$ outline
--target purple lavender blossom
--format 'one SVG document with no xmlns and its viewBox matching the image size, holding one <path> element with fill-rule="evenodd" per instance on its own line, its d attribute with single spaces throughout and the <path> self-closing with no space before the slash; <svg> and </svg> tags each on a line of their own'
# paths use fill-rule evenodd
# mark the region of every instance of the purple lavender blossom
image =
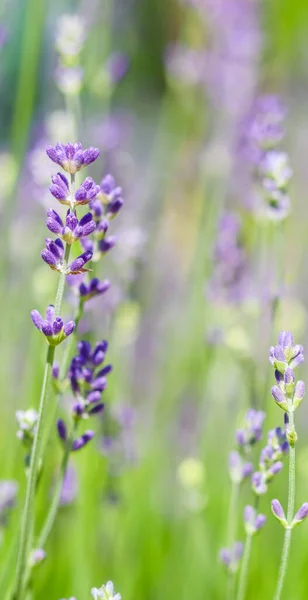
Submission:
<svg viewBox="0 0 308 600">
<path fill-rule="evenodd" d="M 121 187 L 117 186 L 115 180 L 111 174 L 107 174 L 101 182 L 100 187 L 100 193 L 99 197 L 106 208 L 106 213 L 110 218 L 118 213 L 122 206 L 123 206 L 122 189 Z"/>
<path fill-rule="evenodd" d="M 48 209 L 46 224 L 49 230 L 57 235 L 66 243 L 71 244 L 83 237 L 90 235 L 96 229 L 96 224 L 90 212 L 85 215 L 79 220 L 76 215 L 76 213 L 68 211 L 66 216 L 65 225 L 64 225 L 62 220 L 58 213 L 52 209 Z"/>
<path fill-rule="evenodd" d="M 18 483 L 13 480 L 0 480 L 0 523 L 4 522 L 6 518 L 8 510 L 14 507 L 18 490 Z"/>
<path fill-rule="evenodd" d="M 243 480 L 251 475 L 253 470 L 253 466 L 251 463 L 245 462 L 237 451 L 231 451 L 229 455 L 229 471 L 230 477 L 232 482 L 237 483 L 241 483 Z"/>
<path fill-rule="evenodd" d="M 82 145 L 79 141 L 73 144 L 69 143 L 65 144 L 57 143 L 55 147 L 50 146 L 45 150 L 51 160 L 62 167 L 66 171 L 72 174 L 74 174 L 81 169 L 95 161 L 99 155 L 99 149 L 91 147 L 87 149 L 83 149 Z"/>
<path fill-rule="evenodd" d="M 249 295 L 251 287 L 249 272 L 249 266 L 245 252 L 240 242 L 240 235 L 241 223 L 238 217 L 232 213 L 225 213 L 219 223 L 217 238 L 214 250 L 214 271 L 209 286 L 209 294 L 212 299 L 217 301 L 217 297 L 225 301 L 239 304 Z"/>
<path fill-rule="evenodd" d="M 262 439 L 262 428 L 265 415 L 264 411 L 258 411 L 254 409 L 249 409 L 246 414 L 245 423 L 244 428 L 237 430 L 236 434 L 236 438 L 237 442 L 242 448 L 247 450 L 251 446 Z"/>
<path fill-rule="evenodd" d="M 260 454 L 259 465 L 259 471 L 254 472 L 251 481 L 253 489 L 257 495 L 261 495 L 267 492 L 268 485 L 276 475 L 280 472 L 283 467 L 282 461 L 289 449 L 289 445 L 287 439 L 286 432 L 279 427 L 269 431 L 268 436 L 268 443 L 262 450 Z"/>
<path fill-rule="evenodd" d="M 73 503 L 77 495 L 78 491 L 78 485 L 77 474 L 75 469 L 71 464 L 67 468 L 63 482 L 60 498 L 60 506 L 66 506 Z"/>
<path fill-rule="evenodd" d="M 93 437 L 94 437 L 94 433 L 92 430 L 88 430 L 78 438 L 72 443 L 72 451 L 77 451 L 81 449 L 90 442 Z"/>
<path fill-rule="evenodd" d="M 308 517 L 308 504 L 306 501 L 300 508 L 295 515 L 292 523 L 292 527 L 293 527 L 299 524 Z"/>
<path fill-rule="evenodd" d="M 113 369 L 110 364 L 103 365 L 108 347 L 108 343 L 104 340 L 97 343 L 93 349 L 88 341 L 80 341 L 77 346 L 78 350 L 78 354 L 72 359 L 68 375 L 72 391 L 76 400 L 72 408 L 74 422 L 78 423 L 82 419 L 97 415 L 102 413 L 104 409 L 104 403 L 101 401 L 102 395 L 107 386 L 107 377 Z M 88 443 L 93 436 L 91 432 L 87 432 L 73 442 L 72 450 L 78 450 Z M 65 444 L 68 439 L 67 427 L 63 420 L 59 419 L 57 423 L 58 434 L 61 441 Z"/>
<path fill-rule="evenodd" d="M 220 551 L 220 559 L 221 561 L 230 573 L 236 573 L 239 567 L 240 562 L 243 552 L 243 543 L 236 541 L 231 549 L 227 548 L 222 548 Z"/>
<path fill-rule="evenodd" d="M 272 394 L 278 406 L 282 408 L 284 411 L 289 412 L 291 408 L 294 410 L 300 405 L 305 393 L 305 386 L 304 382 L 300 380 L 296 383 L 293 369 L 300 365 L 304 360 L 303 347 L 300 345 L 294 345 L 293 335 L 289 332 L 281 332 L 279 338 L 278 345 L 270 348 L 270 354 L 269 359 L 275 370 L 276 385 L 272 387 Z M 287 431 L 289 431 L 287 426 Z"/>
<path fill-rule="evenodd" d="M 85 264 L 91 260 L 93 255 L 93 253 L 89 250 L 87 251 L 86 251 L 75 259 L 68 267 L 66 271 L 67 274 L 78 274 L 83 273 L 89 270 L 90 269 L 85 268 Z"/>
<path fill-rule="evenodd" d="M 292 369 L 298 366 L 304 362 L 303 347 L 302 345 L 294 345 L 294 340 L 292 334 L 289 332 L 280 332 L 279 338 L 278 345 L 270 347 L 270 354 L 269 359 L 271 363 L 279 373 L 283 374 L 288 367 Z"/>
<path fill-rule="evenodd" d="M 89 270 L 84 265 L 92 259 L 93 253 L 89 250 L 86 251 L 78 257 L 68 266 L 64 263 L 64 246 L 62 240 L 59 238 L 52 240 L 48 238 L 45 239 L 46 247 L 41 253 L 42 258 L 51 269 L 61 273 L 65 272 L 67 275 L 71 274 L 73 275 L 83 273 Z"/>
<path fill-rule="evenodd" d="M 277 499 L 273 499 L 271 503 L 271 507 L 273 515 L 278 519 L 285 528 L 287 526 L 287 522 L 285 514 L 283 509 L 280 503 Z"/>
<path fill-rule="evenodd" d="M 110 282 L 107 280 L 101 281 L 100 282 L 98 278 L 94 278 L 87 284 L 83 282 L 79 285 L 79 296 L 81 301 L 84 302 L 98 295 L 106 293 L 110 287 Z"/>
<path fill-rule="evenodd" d="M 244 520 L 246 533 L 249 535 L 253 535 L 257 533 L 266 523 L 266 519 L 265 515 L 261 514 L 258 515 L 256 509 L 248 504 L 244 510 Z"/>
<path fill-rule="evenodd" d="M 73 211 L 76 206 L 85 205 L 94 200 L 100 192 L 100 188 L 91 177 L 87 177 L 73 195 L 71 192 L 68 181 L 64 175 L 58 172 L 57 174 L 52 176 L 52 183 L 49 188 L 50 191 L 55 198 L 62 204 L 69 206 Z"/>
<path fill-rule="evenodd" d="M 74 322 L 69 320 L 65 325 L 61 317 L 55 317 L 55 309 L 53 305 L 49 305 L 46 311 L 45 320 L 37 310 L 31 310 L 31 318 L 35 326 L 42 332 L 45 337 L 47 342 L 52 346 L 57 346 L 65 339 L 72 334 L 76 326 Z"/>
</svg>

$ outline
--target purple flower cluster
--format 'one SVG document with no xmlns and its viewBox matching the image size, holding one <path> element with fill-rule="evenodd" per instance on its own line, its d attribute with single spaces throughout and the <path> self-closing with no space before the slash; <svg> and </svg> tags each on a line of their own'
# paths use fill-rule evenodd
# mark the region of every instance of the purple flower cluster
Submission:
<svg viewBox="0 0 308 600">
<path fill-rule="evenodd" d="M 277 405 L 285 411 L 285 418 L 287 437 L 288 441 L 292 446 L 296 441 L 297 437 L 292 418 L 292 426 L 289 425 L 289 419 L 288 414 L 295 411 L 302 402 L 305 392 L 305 383 L 301 380 L 295 381 L 295 375 L 293 370 L 304 362 L 303 346 L 294 344 L 294 340 L 291 333 L 282 331 L 279 336 L 278 345 L 270 348 L 270 354 L 269 359 L 275 370 L 276 385 L 273 386 L 271 390 L 272 395 Z"/>
<path fill-rule="evenodd" d="M 223 564 L 226 568 L 228 572 L 232 573 L 236 573 L 238 570 L 240 562 L 243 552 L 243 546 L 242 542 L 236 541 L 232 548 L 222 548 L 220 551 L 220 559 Z"/>
<path fill-rule="evenodd" d="M 64 223 L 59 214 L 53 209 L 48 210 L 46 224 L 49 230 L 59 236 L 54 240 L 46 237 L 46 247 L 41 253 L 42 259 L 54 270 L 62 274 L 69 274 L 76 275 L 86 271 L 85 265 L 92 259 L 92 252 L 87 250 L 77 257 L 68 266 L 66 258 L 66 253 L 63 242 L 68 246 L 95 231 L 96 227 L 91 211 L 78 220 L 75 209 L 78 204 L 85 204 L 93 200 L 100 190 L 99 186 L 96 186 L 91 178 L 87 178 L 75 193 L 73 187 L 74 178 L 77 171 L 95 161 L 100 152 L 95 148 L 83 149 L 81 143 L 56 144 L 55 148 L 49 146 L 46 151 L 52 161 L 62 166 L 71 176 L 71 186 L 65 176 L 60 173 L 52 177 L 51 193 L 62 203 L 70 206 Z M 56 346 L 75 330 L 75 323 L 70 322 L 64 325 L 62 318 L 56 315 L 52 306 L 47 308 L 45 320 L 36 309 L 32 311 L 31 316 L 33 323 L 45 336 L 50 345 Z"/>
<path fill-rule="evenodd" d="M 75 328 L 75 324 L 74 321 L 69 321 L 65 325 L 61 317 L 55 317 L 55 308 L 53 305 L 49 305 L 46 311 L 45 320 L 37 310 L 31 310 L 31 318 L 34 324 L 42 333 L 45 337 L 47 342 L 52 346 L 57 346 L 65 339 L 72 334 Z"/>
<path fill-rule="evenodd" d="M 268 483 L 271 482 L 275 475 L 279 473 L 283 467 L 283 459 L 288 452 L 289 446 L 285 431 L 278 427 L 269 431 L 267 445 L 261 450 L 259 461 L 259 470 L 253 473 L 251 483 L 252 481 L 252 488 L 257 495 L 261 495 L 266 493 L 268 488 Z"/>
<path fill-rule="evenodd" d="M 79 220 L 74 212 L 68 211 L 66 216 L 65 225 L 56 211 L 49 209 L 47 213 L 47 217 L 46 224 L 49 230 L 59 236 L 62 240 L 68 244 L 71 244 L 81 238 L 91 234 L 95 230 L 96 226 L 95 222 L 93 219 L 91 211 L 85 215 Z"/>
<path fill-rule="evenodd" d="M 99 149 L 91 147 L 85 150 L 80 142 L 73 143 L 75 144 L 69 143 L 65 144 L 57 143 L 55 147 L 48 146 L 46 150 L 47 154 L 51 160 L 62 167 L 66 171 L 71 174 L 73 174 L 95 161 L 99 155 Z"/>
<path fill-rule="evenodd" d="M 88 204 L 96 198 L 100 191 L 100 187 L 96 185 L 94 181 L 91 177 L 87 177 L 76 191 L 71 190 L 67 179 L 62 173 L 58 173 L 52 177 L 52 184 L 49 188 L 52 194 L 61 204 L 69 206 L 73 211 L 76 207 Z"/>
<path fill-rule="evenodd" d="M 232 483 L 241 483 L 245 479 L 251 475 L 253 471 L 253 467 L 252 463 L 244 461 L 239 452 L 235 451 L 231 451 L 229 455 L 229 473 Z"/>
<path fill-rule="evenodd" d="M 76 400 L 73 406 L 73 419 L 76 424 L 81 420 L 100 413 L 104 410 L 104 405 L 101 401 L 102 394 L 107 386 L 107 376 L 112 370 L 111 364 L 103 365 L 108 347 L 107 341 L 98 342 L 92 350 L 90 342 L 85 341 L 78 342 L 78 354 L 72 360 L 69 371 L 68 376 L 71 388 Z M 92 431 L 88 431 L 72 443 L 72 451 L 80 449 L 88 443 L 92 438 L 94 434 Z M 66 425 L 61 418 L 58 422 L 58 435 L 65 443 L 68 438 Z"/>
<path fill-rule="evenodd" d="M 244 522 L 245 528 L 247 535 L 253 535 L 260 531 L 266 523 L 266 519 L 265 515 L 261 514 L 257 514 L 257 512 L 255 508 L 249 505 L 246 505 L 244 511 Z"/>
<path fill-rule="evenodd" d="M 87 271 L 84 265 L 92 259 L 92 252 L 88 250 L 79 256 L 67 266 L 64 259 L 65 252 L 63 243 L 60 238 L 53 240 L 46 238 L 45 242 L 47 247 L 41 252 L 42 259 L 49 265 L 51 269 L 69 275 L 79 274 Z"/>
<path fill-rule="evenodd" d="M 292 529 L 306 519 L 308 515 L 308 502 L 302 504 L 302 505 L 295 515 L 290 526 L 288 524 L 284 510 L 280 503 L 277 499 L 273 499 L 271 503 L 272 512 L 275 517 L 281 524 L 285 528 L 290 528 Z"/>
<path fill-rule="evenodd" d="M 238 444 L 244 451 L 248 452 L 254 444 L 262 439 L 262 428 L 265 417 L 264 411 L 258 411 L 254 409 L 249 409 L 246 414 L 244 426 L 243 428 L 237 430 L 236 435 L 236 439 Z"/>
<path fill-rule="evenodd" d="M 116 185 L 114 178 L 108 173 L 101 182 L 99 193 L 95 199 L 90 202 L 90 208 L 93 214 L 93 217 L 96 222 L 96 229 L 92 239 L 85 239 L 81 240 L 84 249 L 93 253 L 94 260 L 98 260 L 101 256 L 113 248 L 116 242 L 116 237 L 107 235 L 110 222 L 118 213 L 123 205 L 122 188 Z"/>
<path fill-rule="evenodd" d="M 270 218 L 283 219 L 288 215 L 290 207 L 290 199 L 288 195 L 288 187 L 289 181 L 292 176 L 292 170 L 289 163 L 289 156 L 278 148 L 279 144 L 284 136 L 283 122 L 285 117 L 285 112 L 276 96 L 263 96 L 258 99 L 253 106 L 246 127 L 246 152 L 255 170 L 256 178 L 261 191 L 257 194 L 262 202 L 263 209 Z"/>
<path fill-rule="evenodd" d="M 249 267 L 247 257 L 243 246 L 240 240 L 241 224 L 240 220 L 237 215 L 230 213 L 225 213 L 222 217 L 219 223 L 217 239 L 214 249 L 214 271 L 209 286 L 209 293 L 210 297 L 215 299 L 219 298 L 226 302 L 239 303 L 243 301 L 249 293 L 250 286 Z"/>
</svg>

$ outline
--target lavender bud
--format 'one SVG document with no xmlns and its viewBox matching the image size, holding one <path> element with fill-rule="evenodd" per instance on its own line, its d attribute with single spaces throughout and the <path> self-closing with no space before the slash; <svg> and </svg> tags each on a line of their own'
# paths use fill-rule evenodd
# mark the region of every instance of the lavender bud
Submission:
<svg viewBox="0 0 308 600">
<path fill-rule="evenodd" d="M 294 393 L 293 402 L 294 409 L 298 408 L 298 407 L 301 403 L 305 394 L 305 383 L 301 380 L 299 380 L 296 384 Z"/>
<path fill-rule="evenodd" d="M 76 451 L 81 449 L 93 438 L 94 434 L 94 432 L 90 430 L 86 432 L 85 432 L 82 436 L 75 440 L 72 445 L 72 451 Z"/>
<path fill-rule="evenodd" d="M 88 270 L 84 268 L 84 265 L 92 259 L 93 253 L 90 251 L 86 251 L 81 255 L 74 260 L 69 266 L 67 270 L 67 274 L 76 274 L 81 273 Z"/>
<path fill-rule="evenodd" d="M 64 441 L 66 441 L 67 437 L 67 428 L 63 420 L 62 419 L 58 419 L 57 424 L 57 428 L 60 439 L 61 439 Z"/>
<path fill-rule="evenodd" d="M 29 562 L 29 566 L 32 568 L 37 566 L 46 559 L 46 552 L 42 549 L 39 548 L 34 550 L 30 553 Z"/>
<path fill-rule="evenodd" d="M 271 507 L 273 515 L 274 515 L 286 529 L 287 526 L 287 522 L 284 511 L 280 503 L 277 499 L 273 499 L 271 503 Z"/>
<path fill-rule="evenodd" d="M 255 524 L 256 531 L 260 531 L 261 527 L 262 529 L 266 522 L 266 516 L 262 514 L 260 514 L 256 517 Z"/>
<path fill-rule="evenodd" d="M 303 521 L 308 515 L 308 503 L 304 503 L 297 512 L 294 517 L 292 524 L 292 528 L 294 527 Z"/>
<path fill-rule="evenodd" d="M 66 323 L 64 327 L 64 333 L 66 337 L 67 337 L 72 334 L 76 327 L 76 325 L 74 321 L 70 321 Z"/>
<path fill-rule="evenodd" d="M 281 389 L 280 389 L 277 385 L 272 387 L 271 392 L 273 397 L 275 401 L 279 407 L 286 411 L 288 410 L 288 404 L 286 399 Z"/>
<path fill-rule="evenodd" d="M 295 378 L 293 370 L 289 367 L 285 370 L 284 377 L 284 383 L 287 394 L 292 395 L 294 391 L 295 383 Z"/>
</svg>

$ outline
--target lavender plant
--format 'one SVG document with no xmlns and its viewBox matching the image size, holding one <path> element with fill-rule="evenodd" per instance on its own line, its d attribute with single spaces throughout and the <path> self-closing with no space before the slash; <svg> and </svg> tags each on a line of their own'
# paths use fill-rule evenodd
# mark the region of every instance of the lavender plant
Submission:
<svg viewBox="0 0 308 600">
<path fill-rule="evenodd" d="M 227 597 L 232 598 L 234 594 L 235 578 L 235 574 L 238 570 L 243 549 L 243 544 L 235 541 L 237 530 L 237 523 L 239 496 L 241 484 L 253 474 L 253 464 L 245 459 L 250 454 L 251 448 L 262 438 L 262 426 L 265 416 L 264 412 L 251 409 L 247 411 L 244 427 L 238 430 L 236 434 L 236 441 L 238 445 L 238 450 L 233 450 L 229 456 L 229 473 L 232 484 L 229 508 L 227 532 L 228 548 L 224 548 L 221 552 L 220 557 L 228 572 L 228 582 Z"/>
<path fill-rule="evenodd" d="M 296 468 L 295 459 L 295 445 L 297 441 L 297 435 L 295 426 L 294 413 L 301 403 L 305 393 L 305 385 L 303 381 L 299 380 L 295 383 L 295 378 L 294 369 L 303 363 L 304 359 L 304 353 L 303 346 L 294 344 L 294 340 L 291 333 L 282 331 L 279 336 L 278 345 L 270 348 L 270 355 L 269 359 L 275 370 L 276 385 L 272 387 L 272 394 L 274 399 L 277 404 L 285 413 L 286 436 L 289 444 L 289 473 L 288 496 L 287 513 L 286 517 L 280 502 L 276 499 L 272 501 L 272 511 L 274 515 L 285 529 L 284 541 L 283 545 L 278 579 L 274 599 L 280 600 L 287 570 L 291 541 L 291 537 L 293 528 L 304 520 L 308 514 L 308 503 L 304 503 L 294 516 L 295 498 L 295 486 L 296 482 L 295 475 Z"/>
<path fill-rule="evenodd" d="M 51 208 L 47 214 L 47 227 L 59 237 L 55 240 L 46 239 L 46 247 L 41 254 L 43 259 L 52 269 L 60 274 L 55 304 L 48 307 L 44 319 L 36 309 L 32 311 L 31 316 L 33 323 L 42 333 L 48 345 L 44 376 L 38 414 L 32 409 L 25 412 L 18 411 L 17 416 L 19 427 L 18 435 L 27 449 L 26 464 L 28 468 L 26 496 L 22 519 L 18 557 L 13 596 L 15 600 L 21 599 L 27 587 L 31 570 L 38 562 L 31 553 L 31 548 L 35 524 L 34 505 L 35 490 L 44 448 L 42 443 L 44 432 L 46 407 L 50 397 L 52 373 L 59 376 L 59 369 L 54 365 L 55 351 L 57 346 L 71 336 L 76 328 L 76 321 L 70 321 L 65 324 L 60 316 L 66 276 L 83 273 L 89 270 L 84 266 L 93 258 L 93 252 L 89 249 L 69 263 L 71 246 L 80 239 L 93 234 L 99 227 L 101 221 L 90 212 L 79 220 L 76 213 L 77 208 L 94 200 L 101 192 L 100 187 L 95 185 L 92 179 L 88 177 L 76 191 L 75 186 L 75 176 L 77 172 L 97 159 L 99 152 L 96 148 L 83 149 L 81 143 L 69 144 L 46 148 L 48 156 L 70 174 L 70 182 L 60 173 L 54 177 L 50 191 L 60 202 L 69 206 L 65 221 Z M 70 453 L 81 449 L 91 440 L 94 434 L 92 430 L 86 431 L 76 438 L 75 436 L 80 420 L 87 416 L 100 413 L 104 407 L 99 398 L 106 386 L 106 375 L 112 370 L 110 365 L 99 369 L 104 360 L 108 344 L 105 341 L 97 344 L 93 351 L 87 342 L 81 342 L 78 346 L 78 354 L 72 361 L 68 376 L 72 389 L 78 400 L 73 408 L 72 430 L 69 435 L 63 419 L 58 421 L 58 434 L 63 443 L 64 451 L 60 478 L 55 490 L 52 504 L 38 541 L 37 552 L 42 552 L 55 519 Z M 108 289 L 108 285 L 96 279 L 91 283 L 82 283 L 79 287 L 80 300 L 78 308 L 77 325 L 80 319 L 85 301 L 94 295 L 102 293 Z M 123 203 L 117 190 L 117 209 L 112 211 L 114 196 L 108 196 L 107 213 L 104 217 L 105 223 L 104 233 L 99 235 L 102 240 L 108 227 L 108 218 L 117 213 Z M 63 386 L 58 388 L 62 392 Z"/>
</svg>

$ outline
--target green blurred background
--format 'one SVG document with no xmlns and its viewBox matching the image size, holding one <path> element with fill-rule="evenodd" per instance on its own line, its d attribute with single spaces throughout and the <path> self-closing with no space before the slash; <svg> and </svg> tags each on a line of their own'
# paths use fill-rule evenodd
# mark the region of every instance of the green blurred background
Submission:
<svg viewBox="0 0 308 600">
<path fill-rule="evenodd" d="M 67 103 L 53 78 L 58 59 L 54 41 L 60 15 L 77 13 L 87 19 L 87 38 L 80 58 L 84 73 L 77 133 L 82 144 L 99 146 L 102 158 L 88 172 L 98 181 L 107 170 L 114 170 L 123 188 L 126 203 L 118 219 L 118 249 L 104 260 L 99 273 L 113 282 L 110 298 L 96 304 L 86 318 L 83 331 L 97 339 L 108 336 L 115 371 L 106 396 L 106 414 L 97 427 L 96 441 L 74 459 L 78 480 L 78 496 L 69 506 L 62 507 L 48 547 L 46 560 L 34 576 L 33 599 L 55 600 L 71 596 L 84 600 L 90 597 L 90 589 L 112 578 L 124 600 L 196 600 L 225 598 L 226 578 L 217 556 L 225 540 L 230 484 L 227 471 L 227 456 L 233 444 L 235 430 L 249 405 L 253 371 L 260 403 L 267 411 L 266 429 L 281 423 L 281 415 L 271 399 L 268 375 L 268 346 L 274 342 L 279 328 L 291 329 L 301 344 L 307 339 L 306 251 L 307 182 L 308 3 L 304 0 L 268 0 L 258 3 L 263 38 L 258 89 L 281 95 L 288 109 L 286 146 L 295 172 L 292 187 L 293 210 L 285 228 L 281 253 L 287 290 L 272 332 L 257 302 L 243 307 L 217 306 L 208 300 L 204 291 L 212 269 L 211 258 L 218 217 L 225 201 L 228 172 L 224 165 L 224 151 L 211 143 L 220 127 L 220 115 L 203 95 L 172 84 L 165 69 L 164 56 L 168 44 L 182 38 L 190 16 L 177 0 L 88 0 L 80 3 L 50 0 L 10 0 L 1 6 L 0 24 L 5 32 L 0 64 L 1 100 L 0 110 L 1 314 L 1 330 L 0 479 L 17 479 L 20 483 L 17 504 L 4 531 L 0 559 L 3 568 L 20 518 L 25 485 L 22 450 L 16 437 L 15 409 L 37 406 L 42 378 L 44 342 L 32 326 L 28 312 L 35 307 L 41 310 L 55 297 L 56 277 L 39 259 L 46 232 L 43 213 L 48 203 L 56 209 L 54 199 L 48 198 L 42 155 L 33 153 L 52 141 L 69 141 L 57 136 L 74 99 Z M 252 600 L 272 598 L 277 576 L 283 533 L 270 514 L 270 499 L 277 497 L 286 502 L 287 472 L 285 468 L 262 501 L 261 509 L 268 517 L 268 523 L 254 544 L 247 597 Z M 284 598 L 299 600 L 308 597 L 307 532 L 304 525 L 295 531 Z M 308 411 L 303 405 L 299 421 L 297 505 L 307 500 Z M 37 505 L 40 522 L 50 499 L 50 489 L 61 455 L 56 433 L 50 437 L 43 483 L 39 490 Z M 127 73 L 111 90 L 97 84 L 99 71 L 112 51 L 122 51 L 130 58 Z M 124 436 L 117 415 L 124 406 L 133 411 L 133 419 Z M 199 22 L 189 24 L 189 38 L 202 44 Z M 118 441 L 111 452 L 102 449 L 104 437 L 111 435 Z M 240 510 L 252 497 L 247 484 L 242 491 Z M 223 330 L 223 343 L 213 343 L 211 333 Z M 250 236 L 252 223 L 246 218 L 246 237 Z M 238 538 L 243 539 L 243 527 L 239 516 Z M 66 316 L 72 311 L 69 302 L 65 303 Z M 265 253 L 271 251 L 271 243 L 265 242 Z"/>
</svg>

